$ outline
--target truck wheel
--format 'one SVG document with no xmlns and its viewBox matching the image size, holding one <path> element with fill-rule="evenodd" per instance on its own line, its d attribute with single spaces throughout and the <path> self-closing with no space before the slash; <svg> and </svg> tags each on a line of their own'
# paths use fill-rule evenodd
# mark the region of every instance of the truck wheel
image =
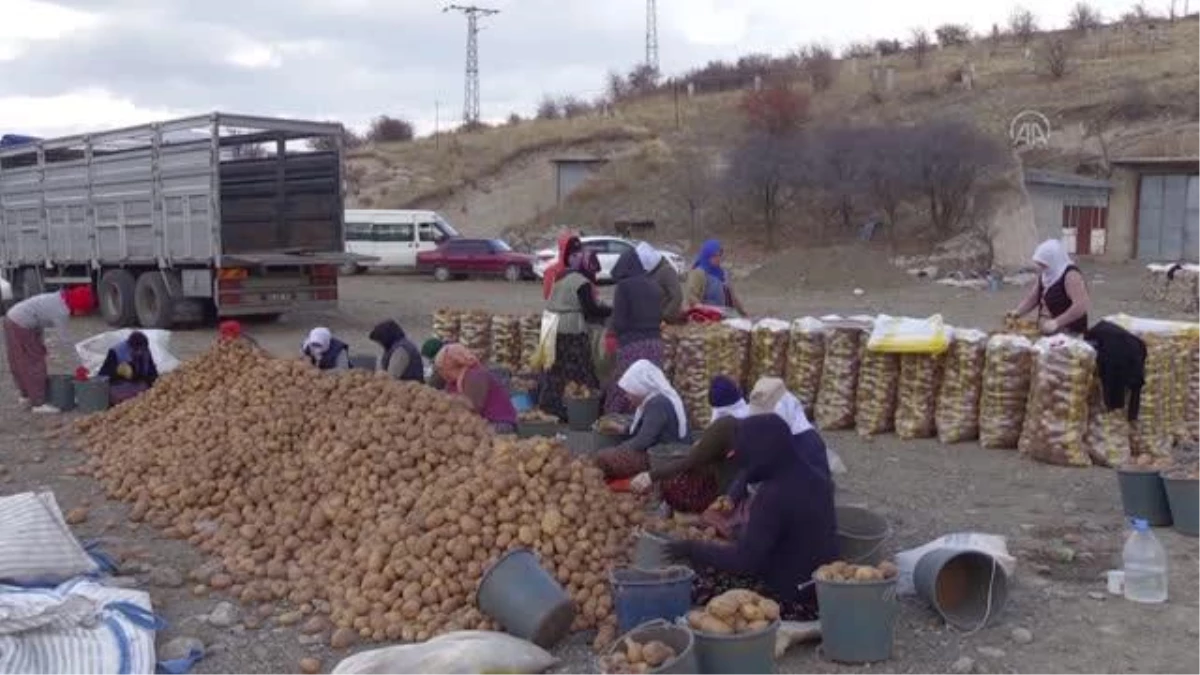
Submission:
<svg viewBox="0 0 1200 675">
<path fill-rule="evenodd" d="M 122 269 L 114 269 L 106 272 L 102 275 L 99 285 L 99 306 L 102 317 L 110 325 L 116 327 L 126 327 L 131 326 L 137 321 L 137 315 L 135 309 L 135 290 L 136 284 L 134 276 L 129 271 Z"/>
<path fill-rule="evenodd" d="M 174 314 L 174 300 L 160 272 L 152 271 L 144 273 L 138 277 L 136 284 L 135 299 L 135 305 L 138 321 L 142 327 L 164 329 L 170 328 L 173 322 Z"/>
<path fill-rule="evenodd" d="M 509 265 L 505 270 L 504 277 L 507 281 L 515 283 L 520 281 L 522 278 L 522 273 L 520 267 L 516 265 Z"/>
<path fill-rule="evenodd" d="M 25 269 L 20 276 L 20 298 L 26 299 L 42 293 L 45 291 L 44 285 L 36 270 L 32 269 Z"/>
<path fill-rule="evenodd" d="M 449 269 L 445 267 L 440 266 L 434 269 L 434 277 L 437 281 L 442 282 L 448 281 L 453 277 Z"/>
<path fill-rule="evenodd" d="M 362 271 L 361 267 L 354 263 L 346 263 L 340 267 L 340 274 L 344 276 L 354 276 L 358 274 Z"/>
</svg>

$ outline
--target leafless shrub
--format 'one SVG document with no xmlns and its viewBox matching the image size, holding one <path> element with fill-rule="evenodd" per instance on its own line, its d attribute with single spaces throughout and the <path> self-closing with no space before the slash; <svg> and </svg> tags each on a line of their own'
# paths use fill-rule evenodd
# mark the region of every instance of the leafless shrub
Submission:
<svg viewBox="0 0 1200 675">
<path fill-rule="evenodd" d="M 928 31 L 923 28 L 914 28 L 911 34 L 911 48 L 915 64 L 918 69 L 923 68 L 925 65 L 928 53 L 931 47 L 931 39 Z"/>
<path fill-rule="evenodd" d="M 968 26 L 957 24 L 945 24 L 935 29 L 935 34 L 939 43 L 942 47 L 963 46 L 969 44 L 971 40 L 971 34 Z"/>
<path fill-rule="evenodd" d="M 372 121 L 367 136 L 368 140 L 375 143 L 386 142 L 406 142 L 414 139 L 414 128 L 410 122 L 401 118 L 395 118 L 385 115 L 381 115 Z"/>
<path fill-rule="evenodd" d="M 833 85 L 837 77 L 837 64 L 831 49 L 825 45 L 814 44 L 801 49 L 798 54 L 802 71 L 808 79 L 814 91 L 819 92 L 827 90 Z"/>
<path fill-rule="evenodd" d="M 900 41 L 895 39 L 882 39 L 876 41 L 875 49 L 881 56 L 888 56 L 900 53 L 903 47 Z"/>
<path fill-rule="evenodd" d="M 561 118 L 562 114 L 558 102 L 552 96 L 545 96 L 539 103 L 535 115 L 536 119 L 541 120 L 552 120 Z"/>
<path fill-rule="evenodd" d="M 1075 32 L 1085 33 L 1100 27 L 1102 24 L 1102 17 L 1098 9 L 1085 2 L 1078 2 L 1071 11 L 1069 19 L 1069 25 Z"/>
<path fill-rule="evenodd" d="M 1056 35 L 1046 39 L 1041 48 L 1041 60 L 1047 74 L 1054 79 L 1062 79 L 1069 72 L 1071 59 L 1073 54 L 1073 41 L 1064 35 Z"/>
<path fill-rule="evenodd" d="M 1016 7 L 1013 11 L 1009 18 L 1009 29 L 1020 45 L 1027 46 L 1032 40 L 1038 30 L 1036 18 L 1032 11 L 1022 7 Z"/>
</svg>

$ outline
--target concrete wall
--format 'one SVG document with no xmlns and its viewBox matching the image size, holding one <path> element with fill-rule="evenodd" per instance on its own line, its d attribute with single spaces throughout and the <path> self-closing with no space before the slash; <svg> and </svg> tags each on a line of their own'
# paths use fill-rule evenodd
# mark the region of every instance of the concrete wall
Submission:
<svg viewBox="0 0 1200 675">
<path fill-rule="evenodd" d="M 603 163 L 593 162 L 556 162 L 555 167 L 556 183 L 556 198 L 558 205 L 581 185 L 585 182 L 599 169 L 603 167 Z"/>
<path fill-rule="evenodd" d="M 1136 229 L 1139 180 L 1139 173 L 1135 170 L 1127 168 L 1116 168 L 1108 180 L 1113 184 L 1109 197 L 1106 252 L 1099 258 L 1108 261 L 1124 261 L 1133 259 L 1136 253 Z"/>
</svg>

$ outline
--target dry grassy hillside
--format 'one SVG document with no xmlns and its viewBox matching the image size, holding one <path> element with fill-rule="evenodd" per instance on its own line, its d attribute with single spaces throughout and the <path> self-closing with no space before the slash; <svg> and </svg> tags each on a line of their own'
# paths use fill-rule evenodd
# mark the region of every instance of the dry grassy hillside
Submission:
<svg viewBox="0 0 1200 675">
<path fill-rule="evenodd" d="M 1032 156 L 1033 161 L 1048 167 L 1074 169 L 1099 153 L 1097 129 L 1111 146 L 1147 144 L 1159 151 L 1195 154 L 1200 36 L 1195 16 L 1172 24 L 1160 23 L 1155 29 L 1108 26 L 1074 42 L 1067 74 L 1059 80 L 1048 75 L 1041 47 L 1049 36 L 1037 36 L 1026 50 L 1010 39 L 997 46 L 984 39 L 965 47 L 934 50 L 920 69 L 906 53 L 878 60 L 840 61 L 834 86 L 812 96 L 811 124 L 910 122 L 946 115 L 965 117 L 998 138 L 1005 138 L 1013 115 L 1030 108 L 1046 114 L 1053 126 L 1052 150 Z M 651 218 L 671 239 L 688 240 L 710 229 L 738 229 L 748 216 L 710 202 L 699 212 L 695 232 L 679 187 L 697 163 L 715 166 L 742 135 L 739 91 L 675 99 L 665 95 L 619 105 L 612 116 L 525 122 L 474 133 L 448 134 L 407 143 L 365 147 L 351 155 L 357 204 L 383 207 L 421 206 L 435 209 L 471 189 L 491 190 L 497 183 L 488 183 L 517 161 L 532 158 L 541 163 L 552 154 L 578 147 L 620 143 L 624 149 L 612 157 L 609 165 L 558 208 L 539 212 L 535 219 L 514 212 L 503 225 L 515 230 L 534 231 L 554 223 L 575 223 L 596 231 L 620 217 Z M 872 70 L 880 72 L 894 70 L 892 89 L 872 85 Z M 963 73 L 974 73 L 970 87 L 961 82 Z"/>
</svg>

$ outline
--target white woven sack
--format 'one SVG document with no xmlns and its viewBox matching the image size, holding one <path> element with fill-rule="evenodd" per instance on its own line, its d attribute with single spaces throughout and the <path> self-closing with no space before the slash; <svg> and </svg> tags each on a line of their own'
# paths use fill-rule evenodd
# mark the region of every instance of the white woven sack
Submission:
<svg viewBox="0 0 1200 675">
<path fill-rule="evenodd" d="M 98 565 L 79 543 L 68 527 L 52 493 L 48 492 L 28 492 L 0 498 L 0 582 L 20 585 L 55 584 L 80 576 L 98 572 Z"/>
</svg>

